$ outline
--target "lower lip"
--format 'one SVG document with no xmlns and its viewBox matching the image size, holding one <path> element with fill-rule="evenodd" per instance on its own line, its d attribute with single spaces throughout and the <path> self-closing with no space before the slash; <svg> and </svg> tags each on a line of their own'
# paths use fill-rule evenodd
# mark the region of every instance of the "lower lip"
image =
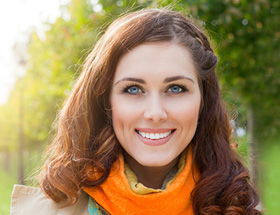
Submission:
<svg viewBox="0 0 280 215">
<path fill-rule="evenodd" d="M 146 145 L 153 146 L 160 146 L 166 144 L 168 142 L 175 132 L 175 131 L 171 133 L 171 134 L 164 138 L 158 139 L 150 139 L 142 137 L 138 132 L 136 132 L 140 141 Z"/>
</svg>

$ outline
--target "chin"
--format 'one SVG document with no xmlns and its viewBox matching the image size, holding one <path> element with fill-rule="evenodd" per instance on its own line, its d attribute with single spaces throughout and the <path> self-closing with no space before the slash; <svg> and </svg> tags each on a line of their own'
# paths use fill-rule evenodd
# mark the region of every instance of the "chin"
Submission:
<svg viewBox="0 0 280 215">
<path fill-rule="evenodd" d="M 165 166 L 172 162 L 172 160 L 168 159 L 163 159 L 161 160 L 153 158 L 154 159 L 145 158 L 147 159 L 141 159 L 136 161 L 143 166 L 148 167 L 160 167 Z"/>
</svg>

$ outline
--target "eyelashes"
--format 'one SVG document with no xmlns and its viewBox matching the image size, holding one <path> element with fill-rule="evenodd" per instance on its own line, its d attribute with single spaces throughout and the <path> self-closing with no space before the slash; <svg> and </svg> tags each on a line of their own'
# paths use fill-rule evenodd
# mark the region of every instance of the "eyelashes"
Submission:
<svg viewBox="0 0 280 215">
<path fill-rule="evenodd" d="M 166 88 L 165 92 L 169 94 L 178 94 L 183 93 L 189 91 L 187 87 L 185 85 L 179 84 L 171 84 Z M 136 84 L 132 84 L 125 86 L 125 87 L 122 91 L 123 93 L 127 93 L 133 95 L 137 95 L 141 93 L 145 93 L 145 92 L 142 87 Z"/>
<path fill-rule="evenodd" d="M 139 93 L 143 93 L 143 91 L 140 86 L 133 84 L 134 85 L 129 85 L 124 88 L 123 91 L 124 93 L 128 93 L 134 95 L 138 94 Z"/>
<path fill-rule="evenodd" d="M 167 91 L 171 93 L 176 94 L 182 93 L 188 91 L 187 87 L 185 85 L 177 84 L 173 84 L 171 85 L 166 89 L 168 89 Z"/>
</svg>

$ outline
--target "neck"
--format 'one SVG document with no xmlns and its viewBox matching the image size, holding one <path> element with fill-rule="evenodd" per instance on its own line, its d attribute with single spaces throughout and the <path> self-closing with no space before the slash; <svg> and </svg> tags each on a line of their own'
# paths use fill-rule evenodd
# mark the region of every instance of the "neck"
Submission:
<svg viewBox="0 0 280 215">
<path fill-rule="evenodd" d="M 144 166 L 137 162 L 136 160 L 126 153 L 124 155 L 126 161 L 131 169 L 135 174 L 137 176 L 138 182 L 149 188 L 157 189 L 161 189 L 164 180 L 170 171 L 174 168 L 178 161 L 179 157 L 178 157 L 168 164 L 164 166 L 156 167 L 150 167 Z"/>
</svg>

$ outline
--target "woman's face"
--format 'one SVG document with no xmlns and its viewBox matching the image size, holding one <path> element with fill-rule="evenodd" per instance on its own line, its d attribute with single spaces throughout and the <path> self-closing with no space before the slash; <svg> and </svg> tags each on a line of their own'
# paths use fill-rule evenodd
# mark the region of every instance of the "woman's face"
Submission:
<svg viewBox="0 0 280 215">
<path fill-rule="evenodd" d="M 154 42 L 152 43 L 145 43 L 136 47 L 121 57 L 117 66 L 113 83 L 110 99 L 112 110 L 113 127 L 116 135 L 121 145 L 128 154 L 141 165 L 149 167 L 157 167 L 164 166 L 175 160 L 188 145 L 192 139 L 196 130 L 199 112 L 201 98 L 199 86 L 194 64 L 189 52 L 185 47 L 169 42 Z"/>
</svg>

